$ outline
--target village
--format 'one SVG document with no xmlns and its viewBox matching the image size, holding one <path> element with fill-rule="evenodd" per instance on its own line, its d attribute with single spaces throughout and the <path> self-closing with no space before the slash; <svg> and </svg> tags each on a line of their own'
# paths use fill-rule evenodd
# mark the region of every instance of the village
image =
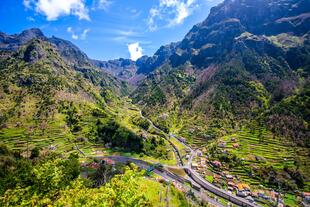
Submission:
<svg viewBox="0 0 310 207">
<path fill-rule="evenodd" d="M 243 181 L 236 175 L 232 175 L 228 170 L 223 163 L 218 160 L 211 160 L 207 147 L 203 147 L 195 150 L 195 155 L 191 163 L 190 163 L 192 168 L 209 182 L 216 186 L 225 190 L 232 194 L 236 195 L 245 199 L 254 204 L 257 202 L 262 203 L 269 204 L 280 207 L 284 206 L 284 202 L 280 194 L 271 189 L 262 188 L 262 186 L 251 186 Z M 217 148 L 221 150 L 219 151 L 224 154 L 229 154 L 229 149 L 226 142 L 221 141 L 217 144 Z M 232 146 L 235 149 L 241 147 L 235 138 L 231 138 Z M 191 149 L 187 148 L 186 151 L 185 159 L 189 161 Z"/>
</svg>

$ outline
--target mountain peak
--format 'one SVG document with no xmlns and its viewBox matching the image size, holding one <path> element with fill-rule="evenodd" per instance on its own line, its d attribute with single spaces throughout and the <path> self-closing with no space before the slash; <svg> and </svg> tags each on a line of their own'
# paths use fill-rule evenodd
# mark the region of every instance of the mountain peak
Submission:
<svg viewBox="0 0 310 207">
<path fill-rule="evenodd" d="M 42 38 L 44 38 L 45 37 L 42 31 L 38 28 L 33 28 L 25 30 L 18 35 L 20 37 L 22 37 L 26 39 Z"/>
<path fill-rule="evenodd" d="M 22 45 L 26 44 L 28 42 L 33 39 L 40 39 L 44 40 L 48 39 L 46 38 L 41 30 L 37 28 L 33 28 L 25 30 L 24 31 L 18 34 L 10 35 L 0 32 L 0 50 L 15 51 Z"/>
</svg>

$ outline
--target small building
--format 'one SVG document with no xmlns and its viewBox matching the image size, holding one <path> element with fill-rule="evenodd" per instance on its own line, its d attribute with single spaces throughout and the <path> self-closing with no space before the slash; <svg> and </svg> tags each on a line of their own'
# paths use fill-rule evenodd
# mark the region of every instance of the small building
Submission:
<svg viewBox="0 0 310 207">
<path fill-rule="evenodd" d="M 231 137 L 231 142 L 235 142 L 236 140 L 236 138 Z"/>
<path fill-rule="evenodd" d="M 233 146 L 233 148 L 239 148 L 241 146 L 237 143 L 234 143 Z"/>
<path fill-rule="evenodd" d="M 213 166 L 218 168 L 222 167 L 222 166 L 221 162 L 217 161 L 213 161 L 212 164 Z"/>
<path fill-rule="evenodd" d="M 185 149 L 186 153 L 190 153 L 191 151 L 191 149 L 189 148 L 187 148 Z"/>
<path fill-rule="evenodd" d="M 237 183 L 237 187 L 239 191 L 250 191 L 250 187 L 248 185 L 243 183 L 239 183 L 238 185 Z"/>
<path fill-rule="evenodd" d="M 218 146 L 218 147 L 223 148 L 227 147 L 226 146 L 226 142 L 220 142 Z"/>
<path fill-rule="evenodd" d="M 185 157 L 186 160 L 189 160 L 190 159 L 190 155 L 187 154 Z"/>
<path fill-rule="evenodd" d="M 257 198 L 258 196 L 258 192 L 253 192 L 252 191 L 251 196 Z"/>
<path fill-rule="evenodd" d="M 221 175 L 215 174 L 213 176 L 214 181 L 215 180 L 220 180 L 221 179 Z"/>
<path fill-rule="evenodd" d="M 273 191 L 270 192 L 270 196 L 273 200 L 277 200 L 279 194 L 277 192 Z"/>
<path fill-rule="evenodd" d="M 231 182 L 226 183 L 229 185 L 227 186 L 235 187 L 235 183 Z"/>
<path fill-rule="evenodd" d="M 228 174 L 225 176 L 228 180 L 232 180 L 234 178 L 233 175 Z"/>
<path fill-rule="evenodd" d="M 203 166 L 207 165 L 206 164 L 206 160 L 201 159 L 200 164 Z"/>
<path fill-rule="evenodd" d="M 191 165 L 193 169 L 197 169 L 199 165 L 197 164 L 199 163 L 193 162 Z"/>
<path fill-rule="evenodd" d="M 307 203 L 310 203 L 310 192 L 303 192 L 302 195 L 303 201 Z"/>
<path fill-rule="evenodd" d="M 201 157 L 202 155 L 202 153 L 199 149 L 197 152 L 197 156 Z"/>
<path fill-rule="evenodd" d="M 115 165 L 115 161 L 111 159 L 107 158 L 103 158 L 102 161 L 106 164 L 111 165 Z"/>
<path fill-rule="evenodd" d="M 54 151 L 58 148 L 57 147 L 53 145 L 49 145 L 48 148 L 48 150 Z"/>
<path fill-rule="evenodd" d="M 247 192 L 243 191 L 237 191 L 237 194 L 236 195 L 240 197 L 246 197 L 248 195 Z"/>
</svg>

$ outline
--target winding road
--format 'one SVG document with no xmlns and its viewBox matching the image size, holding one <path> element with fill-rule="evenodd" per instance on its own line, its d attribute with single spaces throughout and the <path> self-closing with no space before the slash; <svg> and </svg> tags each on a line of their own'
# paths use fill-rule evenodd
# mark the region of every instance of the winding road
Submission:
<svg viewBox="0 0 310 207">
<path fill-rule="evenodd" d="M 154 125 L 151 120 L 143 116 L 142 112 L 140 111 L 141 117 L 149 122 L 152 127 L 158 132 L 164 135 L 166 139 L 172 147 L 176 157 L 178 166 L 164 166 L 177 169 L 182 169 L 187 173 L 187 178 L 184 178 L 171 172 L 164 168 L 162 170 L 154 169 L 154 173 L 159 175 L 165 179 L 169 181 L 174 182 L 181 186 L 185 189 L 194 193 L 194 196 L 215 206 L 224 207 L 221 203 L 211 198 L 201 191 L 200 189 L 204 189 L 226 200 L 239 206 L 254 207 L 258 206 L 242 198 L 234 195 L 224 190 L 219 188 L 208 182 L 203 178 L 194 170 L 191 167 L 191 163 L 196 153 L 196 150 L 194 150 L 181 141 L 174 135 L 169 135 Z M 93 156 L 90 158 L 95 158 L 99 159 L 108 158 L 113 160 L 116 162 L 125 163 L 130 162 L 134 163 L 141 168 L 145 169 L 149 168 L 156 163 L 151 163 L 141 160 L 129 157 L 121 156 Z M 184 165 L 181 154 L 177 147 L 169 140 L 170 136 L 176 138 L 181 144 L 190 149 L 191 155 L 186 165 Z M 85 155 L 77 146 L 77 150 L 85 156 Z M 199 190 L 198 190 L 192 186 L 198 186 Z M 190 188 L 186 183 L 192 184 Z"/>
<path fill-rule="evenodd" d="M 142 112 L 140 110 L 140 113 L 141 117 L 147 120 L 155 130 L 165 135 L 166 140 L 168 141 L 173 148 L 176 156 L 179 161 L 178 162 L 178 166 L 185 170 L 185 171 L 190 178 L 194 181 L 202 188 L 208 191 L 213 193 L 218 196 L 223 198 L 235 204 L 241 206 L 250 207 L 254 207 L 258 206 L 250 202 L 245 199 L 232 194 L 224 190 L 219 188 L 208 182 L 203 178 L 195 171 L 191 168 L 191 164 L 193 159 L 195 155 L 196 150 L 194 150 L 188 146 L 184 143 L 179 141 L 179 140 L 176 136 L 172 136 L 177 140 L 186 147 L 190 149 L 191 151 L 191 155 L 187 164 L 184 166 L 182 159 L 182 158 L 178 149 L 169 139 L 169 135 L 168 135 L 163 131 L 154 125 L 152 121 L 149 119 L 143 116 Z"/>
</svg>

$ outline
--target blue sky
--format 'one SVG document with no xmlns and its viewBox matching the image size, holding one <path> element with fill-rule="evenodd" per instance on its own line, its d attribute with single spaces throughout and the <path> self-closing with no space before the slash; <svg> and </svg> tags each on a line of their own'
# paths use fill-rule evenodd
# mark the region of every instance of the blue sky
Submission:
<svg viewBox="0 0 310 207">
<path fill-rule="evenodd" d="M 211 7 L 216 5 L 223 0 L 0 0 L 0 31 L 10 34 L 18 33 L 26 29 L 34 27 L 40 28 L 46 36 L 56 36 L 71 41 L 83 50 L 89 57 L 102 60 L 115 59 L 120 57 L 136 59 L 142 55 L 152 55 L 162 45 L 181 40 L 194 24 L 198 23 L 204 20 L 207 16 Z"/>
</svg>

